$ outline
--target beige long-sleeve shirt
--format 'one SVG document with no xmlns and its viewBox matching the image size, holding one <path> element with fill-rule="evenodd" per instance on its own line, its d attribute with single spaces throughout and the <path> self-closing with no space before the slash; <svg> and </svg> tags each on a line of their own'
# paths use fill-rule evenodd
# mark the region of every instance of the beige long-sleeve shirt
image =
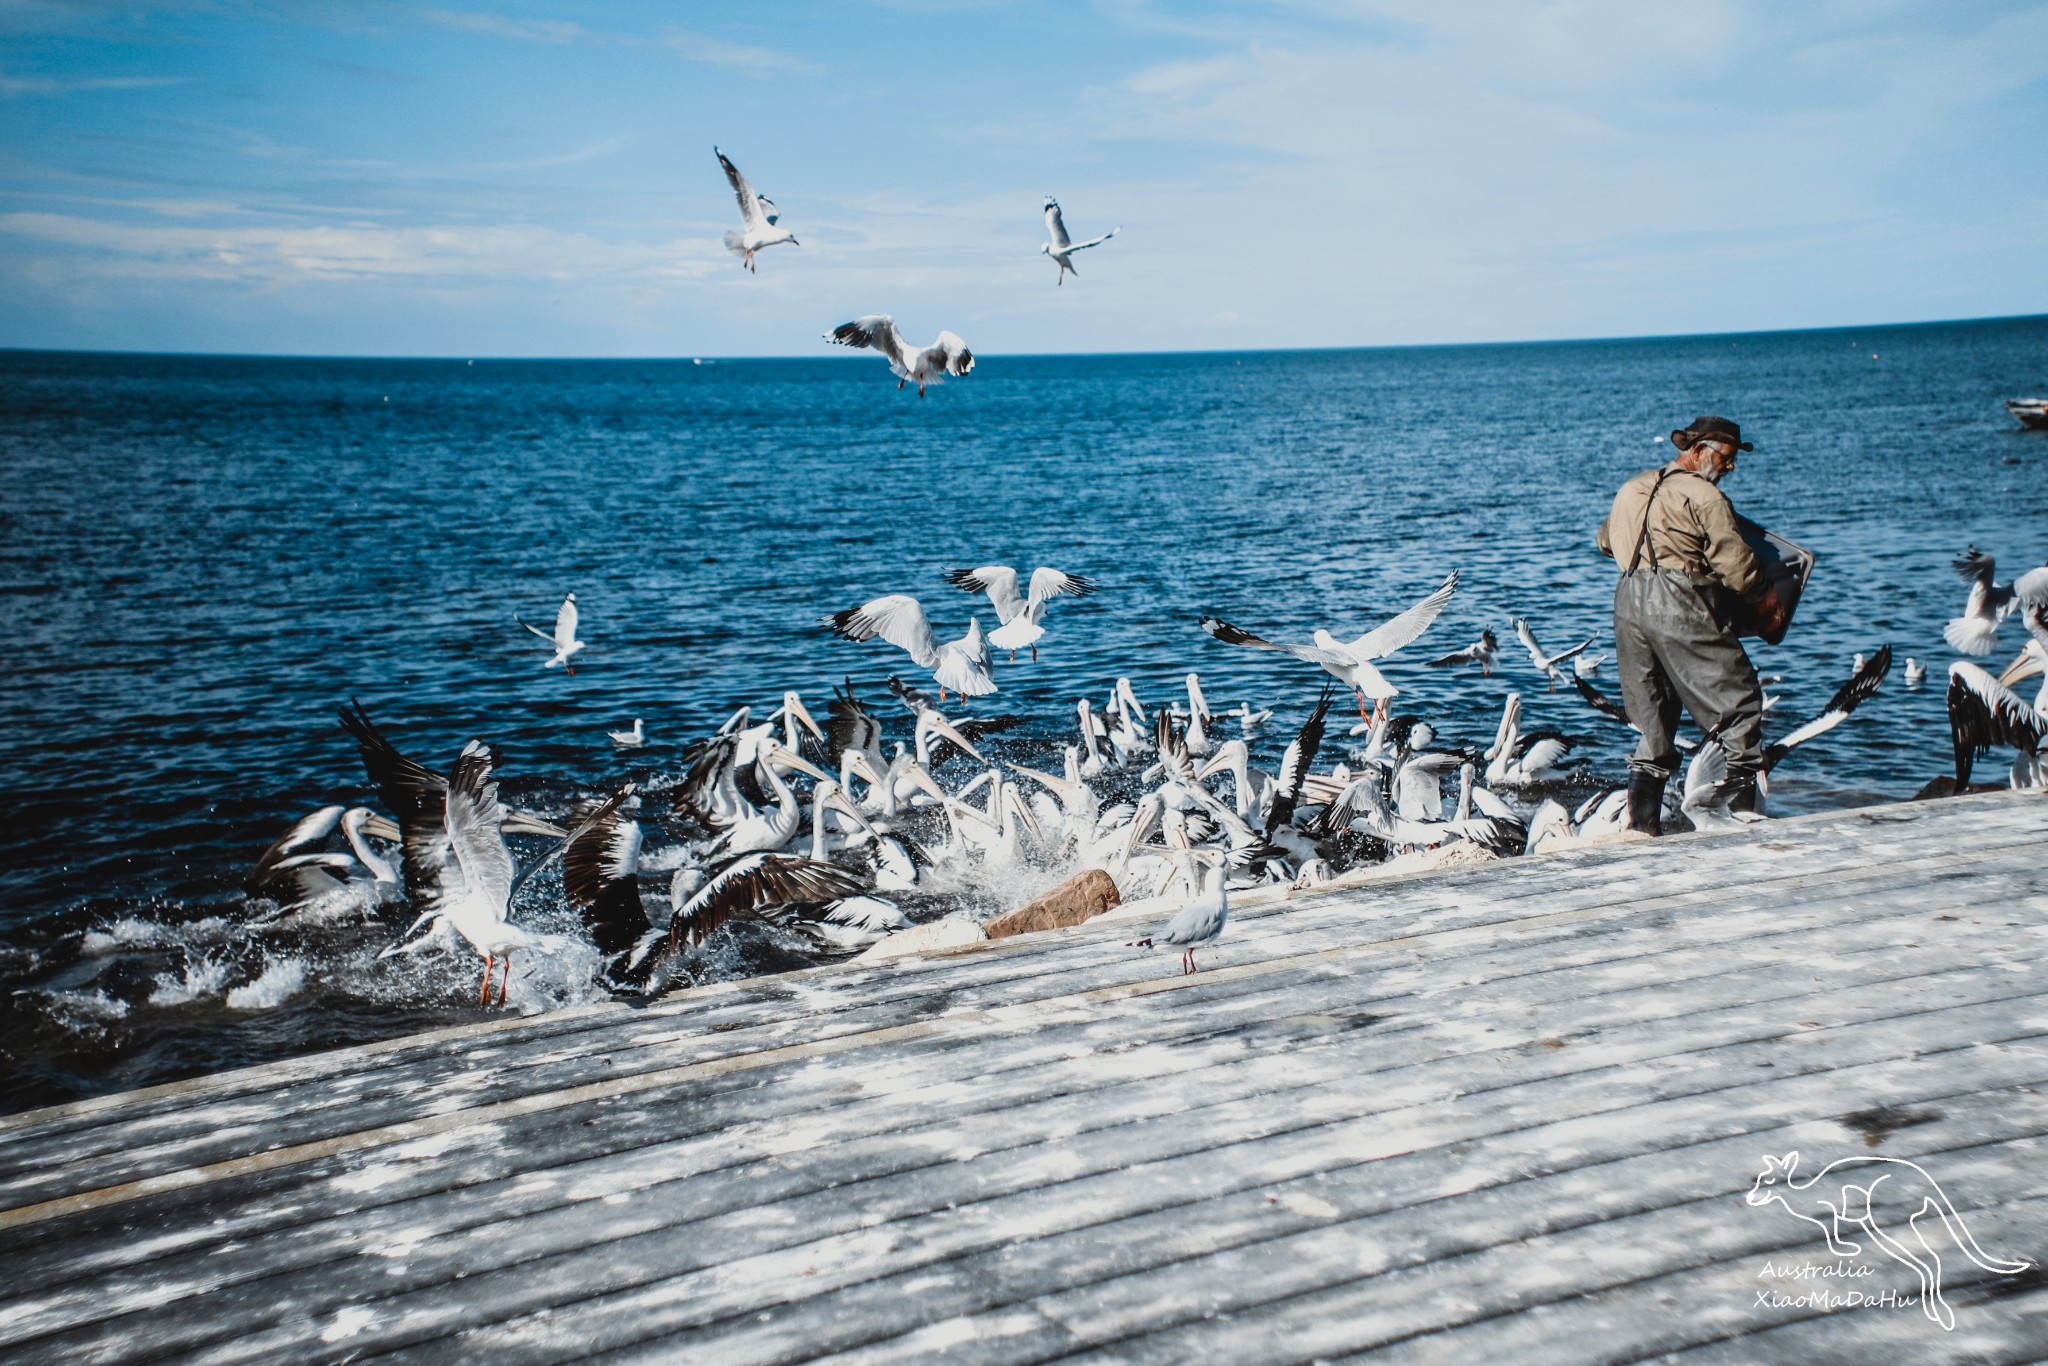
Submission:
<svg viewBox="0 0 2048 1366">
<path fill-rule="evenodd" d="M 1648 568 L 1654 549 L 1658 566 L 1717 580 L 1748 600 L 1761 596 L 1768 582 L 1758 558 L 1739 533 L 1733 508 L 1727 496 L 1709 479 L 1673 464 L 1658 470 L 1645 470 L 1623 484 L 1596 535 L 1597 548 L 1625 568 L 1635 563 Z M 1647 524 L 1649 543 L 1637 561 L 1637 543 Z"/>
</svg>

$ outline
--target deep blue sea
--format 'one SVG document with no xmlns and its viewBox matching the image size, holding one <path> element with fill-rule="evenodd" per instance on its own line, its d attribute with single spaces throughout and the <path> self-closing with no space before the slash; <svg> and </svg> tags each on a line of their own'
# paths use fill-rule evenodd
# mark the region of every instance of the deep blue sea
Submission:
<svg viewBox="0 0 2048 1366">
<path fill-rule="evenodd" d="M 472 963 L 375 963 L 390 926 L 366 916 L 252 928 L 240 884 L 251 862 L 294 818 L 323 803 L 374 800 L 334 709 L 354 696 L 408 753 L 444 769 L 470 737 L 499 746 L 508 800 L 558 814 L 577 792 L 674 775 L 679 751 L 745 702 L 765 711 L 795 687 L 819 710 L 844 675 L 900 735 L 880 683 L 906 656 L 829 639 L 815 618 L 890 591 L 920 595 L 946 638 L 989 607 L 940 581 L 950 566 L 1051 564 L 1099 580 L 1099 594 L 1053 605 L 1040 662 L 999 665 L 1000 694 L 971 708 L 1026 717 L 1005 743 L 1034 756 L 1072 733 L 1073 702 L 1128 674 L 1146 701 L 1170 698 L 1197 669 L 1213 707 L 1276 706 L 1260 752 L 1271 762 L 1320 687 L 1313 668 L 1215 643 L 1196 628 L 1206 612 L 1285 640 L 1376 625 L 1458 568 L 1464 585 L 1438 626 L 1385 671 L 1449 739 L 1489 742 L 1505 691 L 1524 693 L 1526 724 L 1578 734 L 1592 774 L 1619 778 L 1630 737 L 1536 676 L 1511 640 L 1509 617 L 1526 615 L 1551 649 L 1607 633 L 1614 568 L 1593 550 L 1593 531 L 1620 481 L 1671 453 L 1654 439 L 1702 412 L 1735 417 L 1758 446 L 1724 486 L 1742 511 L 1816 549 L 1820 563 L 1786 645 L 1752 650 L 1763 672 L 1784 674 L 1774 729 L 1812 715 L 1862 652 L 1886 643 L 1929 664 L 1929 683 L 1909 690 L 1897 669 L 1873 702 L 1774 775 L 1774 814 L 1905 798 L 1949 766 L 1941 624 L 1964 599 L 1947 561 L 1974 543 L 2012 571 L 2048 559 L 2048 436 L 2020 431 L 1999 400 L 2048 390 L 2048 317 L 1975 323 L 1611 342 L 1252 354 L 981 358 L 975 374 L 917 399 L 870 356 L 809 361 L 463 362 L 0 353 L 0 625 L 9 644 L 0 711 L 0 1109 L 122 1088 L 476 1017 Z M 590 647 L 567 677 L 513 618 L 543 622 L 574 589 Z M 1421 667 L 1489 625 L 1501 636 L 1509 666 L 1491 679 Z M 639 716 L 650 744 L 622 755 L 604 737 Z"/>
</svg>

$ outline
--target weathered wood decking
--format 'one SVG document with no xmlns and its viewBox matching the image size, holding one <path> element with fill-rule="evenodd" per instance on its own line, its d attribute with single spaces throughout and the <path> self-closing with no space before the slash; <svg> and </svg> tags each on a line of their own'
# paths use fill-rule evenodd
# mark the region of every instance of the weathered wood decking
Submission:
<svg viewBox="0 0 2048 1366">
<path fill-rule="evenodd" d="M 1126 948 L 1143 924 L 1098 924 L 933 958 L 733 983 L 637 1010 L 609 1006 L 461 1029 L 0 1119 L 0 1355 L 39 1362 L 189 1358 L 209 1361 L 674 1359 L 713 1362 L 849 1359 L 1295 1361 L 1363 1354 L 1440 1361 L 2014 1361 L 2048 1356 L 2048 1281 L 1944 1258 L 1952 1332 L 1910 1307 L 1827 1311 L 1758 1303 L 1815 1289 L 1764 1270 L 1832 1260 L 1816 1226 L 1743 1201 L 1767 1155 L 1799 1149 L 1805 1173 L 1852 1154 L 1914 1158 L 1938 1179 L 1986 1250 L 2039 1263 L 2048 1249 L 2048 1009 L 2040 967 L 2048 921 L 2048 801 L 2005 794 L 1770 823 L 1743 835 L 1610 846 L 1243 907 L 1197 977 L 1177 977 L 1177 954 Z M 1867 1248 L 1872 1275 L 1827 1289 L 1914 1291 L 1912 1274 Z"/>
</svg>

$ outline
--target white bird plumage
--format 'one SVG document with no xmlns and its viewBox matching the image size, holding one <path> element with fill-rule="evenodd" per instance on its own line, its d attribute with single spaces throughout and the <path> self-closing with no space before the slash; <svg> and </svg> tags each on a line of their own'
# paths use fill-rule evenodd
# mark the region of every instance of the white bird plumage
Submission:
<svg viewBox="0 0 2048 1366">
<path fill-rule="evenodd" d="M 976 568 L 947 571 L 946 581 L 968 593 L 986 593 L 997 613 L 1000 626 L 987 635 L 990 645 L 1015 653 L 1019 648 L 1031 647 L 1033 661 L 1037 660 L 1037 641 L 1044 635 L 1041 623 L 1050 599 L 1062 596 L 1086 597 L 1094 592 L 1097 586 L 1091 579 L 1042 565 L 1033 571 L 1029 584 L 1028 597 L 1020 594 L 1018 571 L 1006 566 L 984 566 Z"/>
<path fill-rule="evenodd" d="M 947 376 L 964 377 L 972 371 L 976 360 L 963 339 L 950 331 L 941 331 L 936 341 L 922 348 L 914 348 L 904 340 L 891 315 L 880 313 L 863 316 L 837 327 L 824 336 L 827 341 L 858 349 L 872 349 L 881 353 L 899 379 L 898 390 L 911 381 L 917 384 L 919 396 L 924 396 L 926 385 L 939 383 Z"/>
<path fill-rule="evenodd" d="M 778 225 L 779 216 L 772 201 L 758 194 L 730 159 L 715 146 L 714 153 L 725 173 L 738 202 L 742 220 L 742 230 L 725 232 L 724 241 L 727 248 L 742 257 L 743 267 L 757 274 L 755 254 L 769 246 L 786 242 L 792 245 L 801 245 L 792 233 Z"/>
<path fill-rule="evenodd" d="M 940 687 L 942 701 L 948 687 L 965 697 L 989 695 L 996 691 L 989 648 L 976 617 L 971 620 L 966 636 L 942 644 L 936 641 L 928 618 L 919 600 L 906 594 L 891 594 L 819 619 L 821 623 L 843 639 L 864 642 L 879 638 L 906 651 L 919 667 L 931 670 Z"/>
<path fill-rule="evenodd" d="M 515 620 L 528 631 L 549 643 L 553 650 L 553 655 L 543 666 L 547 668 L 563 666 L 568 674 L 574 674 L 573 657 L 586 648 L 586 643 L 577 638 L 579 615 L 574 591 L 567 594 L 559 608 L 552 633 L 541 630 L 515 616 Z"/>
<path fill-rule="evenodd" d="M 1115 236 L 1121 229 L 1120 225 L 1097 237 L 1076 243 L 1071 240 L 1057 200 L 1049 196 L 1045 199 L 1044 214 L 1047 230 L 1051 240 L 1041 245 L 1041 251 L 1053 259 L 1060 266 L 1056 284 L 1063 285 L 1067 273 L 1079 275 L 1070 258 L 1073 253 L 1098 245 Z"/>
</svg>

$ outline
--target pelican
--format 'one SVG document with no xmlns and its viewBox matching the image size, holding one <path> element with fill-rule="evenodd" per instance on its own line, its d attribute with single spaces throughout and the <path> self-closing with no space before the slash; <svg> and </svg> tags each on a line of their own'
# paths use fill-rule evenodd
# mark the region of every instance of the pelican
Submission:
<svg viewBox="0 0 2048 1366">
<path fill-rule="evenodd" d="M 1995 746 L 2010 746 L 2018 751 L 2008 779 L 2013 788 L 2040 788 L 2048 783 L 2048 676 L 2031 706 L 2011 688 L 2035 674 L 2048 674 L 2048 607 L 2029 603 L 2025 619 L 2031 636 L 2028 646 L 1998 678 L 1966 660 L 1951 664 L 1947 704 L 1953 737 L 1957 792 L 1967 788 L 1974 761 Z"/>
<path fill-rule="evenodd" d="M 772 744 L 766 747 L 754 766 L 755 772 L 774 801 L 773 807 L 743 816 L 714 845 L 713 852 L 723 855 L 778 851 L 789 843 L 799 827 L 802 813 L 800 803 L 772 761 L 778 759 L 822 781 L 829 781 L 827 775 L 779 746 Z"/>
<path fill-rule="evenodd" d="M 1196 758 L 1206 758 L 1215 748 L 1208 729 L 1213 723 L 1197 672 L 1188 672 L 1185 681 L 1189 697 L 1189 722 L 1185 735 L 1185 743 L 1189 753 Z"/>
<path fill-rule="evenodd" d="M 769 246 L 786 242 L 792 245 L 801 245 L 790 231 L 777 226 L 779 214 L 773 202 L 757 193 L 736 166 L 715 146 L 714 152 L 736 196 L 742 219 L 742 231 L 728 231 L 723 235 L 726 248 L 741 256 L 744 268 L 757 274 L 756 253 Z"/>
<path fill-rule="evenodd" d="M 1099 778 L 1107 770 L 1107 764 L 1098 746 L 1098 739 L 1107 739 L 1108 727 L 1094 715 L 1089 700 L 1085 697 L 1076 701 L 1085 757 L 1080 763 L 1079 776 L 1085 779 Z"/>
<path fill-rule="evenodd" d="M 919 396 L 923 398 L 927 385 L 941 382 L 948 375 L 963 377 L 973 370 L 975 359 L 963 339 L 949 331 L 941 331 L 935 342 L 921 349 L 913 349 L 901 336 L 891 315 L 874 313 L 838 326 L 824 339 L 847 347 L 875 349 L 883 354 L 899 380 L 899 391 L 909 382 L 917 383 Z"/>
<path fill-rule="evenodd" d="M 1519 730 L 1521 699 L 1519 693 L 1511 692 L 1506 697 L 1494 744 L 1483 755 L 1490 761 L 1486 775 L 1488 786 L 1525 786 L 1561 780 L 1566 773 L 1559 765 L 1575 743 L 1556 731 L 1532 732 L 1524 736 Z"/>
<path fill-rule="evenodd" d="M 834 901 L 861 891 L 858 877 L 832 864 L 759 850 L 724 859 L 710 866 L 693 885 L 679 880 L 671 885 L 671 901 L 674 908 L 663 957 L 671 960 L 692 946 L 701 945 L 712 932 L 735 916 L 756 914 L 770 907 L 805 901 Z"/>
<path fill-rule="evenodd" d="M 1478 641 L 1461 649 L 1428 661 L 1429 666 L 1437 668 L 1476 663 L 1480 666 L 1483 675 L 1490 675 L 1492 669 L 1498 662 L 1498 640 L 1490 628 L 1484 628 Z"/>
<path fill-rule="evenodd" d="M 1322 628 L 1315 631 L 1313 646 L 1274 643 L 1211 616 L 1200 621 L 1205 632 L 1224 642 L 1262 650 L 1279 651 L 1317 665 L 1354 690 L 1361 716 L 1366 716 L 1365 696 L 1372 695 L 1379 709 L 1399 691 L 1373 666 L 1373 661 L 1383 659 L 1416 640 L 1429 627 L 1448 604 L 1457 587 L 1458 575 L 1454 569 L 1439 587 L 1415 605 L 1376 628 L 1346 643 Z"/>
<path fill-rule="evenodd" d="M 515 620 L 527 630 L 550 644 L 554 654 L 544 665 L 547 669 L 562 665 L 570 676 L 574 674 L 574 666 L 570 662 L 576 654 L 586 648 L 586 643 L 576 638 L 579 618 L 574 591 L 568 593 L 559 608 L 552 633 L 542 631 L 515 616 Z"/>
<path fill-rule="evenodd" d="M 1085 577 L 1042 566 L 1034 570 L 1029 582 L 1029 598 L 1019 595 L 1017 571 L 1006 566 L 987 566 L 947 571 L 945 580 L 968 593 L 986 593 L 997 613 L 1000 627 L 988 634 L 989 644 L 1009 651 L 1013 660 L 1018 649 L 1030 646 L 1032 661 L 1037 661 L 1037 641 L 1043 634 L 1041 623 L 1049 600 L 1059 596 L 1086 597 L 1094 592 L 1097 584 Z"/>
<path fill-rule="evenodd" d="M 607 808 L 582 813 L 582 823 L 568 841 L 563 852 L 563 882 L 567 902 L 581 913 L 587 930 L 604 959 L 600 980 L 617 995 L 639 995 L 647 990 L 659 959 L 654 953 L 665 934 L 652 926 L 642 901 L 638 873 L 642 833 L 638 823 L 620 815 L 620 804 L 635 791 L 629 782 Z"/>
<path fill-rule="evenodd" d="M 353 885 L 366 885 L 376 891 L 398 890 L 398 876 L 391 863 L 367 843 L 370 836 L 396 843 L 400 838 L 399 827 L 365 807 L 347 808 L 335 805 L 322 807 L 298 821 L 260 856 L 244 883 L 250 893 L 273 898 L 287 909 Z M 326 846 L 339 829 L 351 852 L 329 851 Z"/>
<path fill-rule="evenodd" d="M 906 651 L 918 666 L 932 671 L 943 703 L 948 686 L 965 697 L 990 695 L 997 691 L 987 644 L 977 618 L 972 618 L 966 635 L 942 645 L 936 642 L 925 610 L 915 597 L 894 593 L 819 619 L 821 624 L 843 639 L 862 643 L 879 638 Z"/>
<path fill-rule="evenodd" d="M 1064 224 L 1060 207 L 1055 198 L 1049 196 L 1045 199 L 1044 216 L 1051 241 L 1041 245 L 1041 251 L 1056 261 L 1060 268 L 1056 283 L 1062 286 L 1067 273 L 1079 275 L 1070 258 L 1073 253 L 1101 244 L 1120 233 L 1120 225 L 1098 237 L 1077 243 L 1072 241 Z"/>
<path fill-rule="evenodd" d="M 1516 618 L 1511 622 L 1516 635 L 1527 651 L 1535 668 L 1546 675 L 1553 689 L 1567 679 L 1559 665 L 1579 655 L 1592 644 L 1591 638 L 1572 648 L 1553 655 L 1546 654 L 1536 640 L 1525 620 Z"/>
</svg>

